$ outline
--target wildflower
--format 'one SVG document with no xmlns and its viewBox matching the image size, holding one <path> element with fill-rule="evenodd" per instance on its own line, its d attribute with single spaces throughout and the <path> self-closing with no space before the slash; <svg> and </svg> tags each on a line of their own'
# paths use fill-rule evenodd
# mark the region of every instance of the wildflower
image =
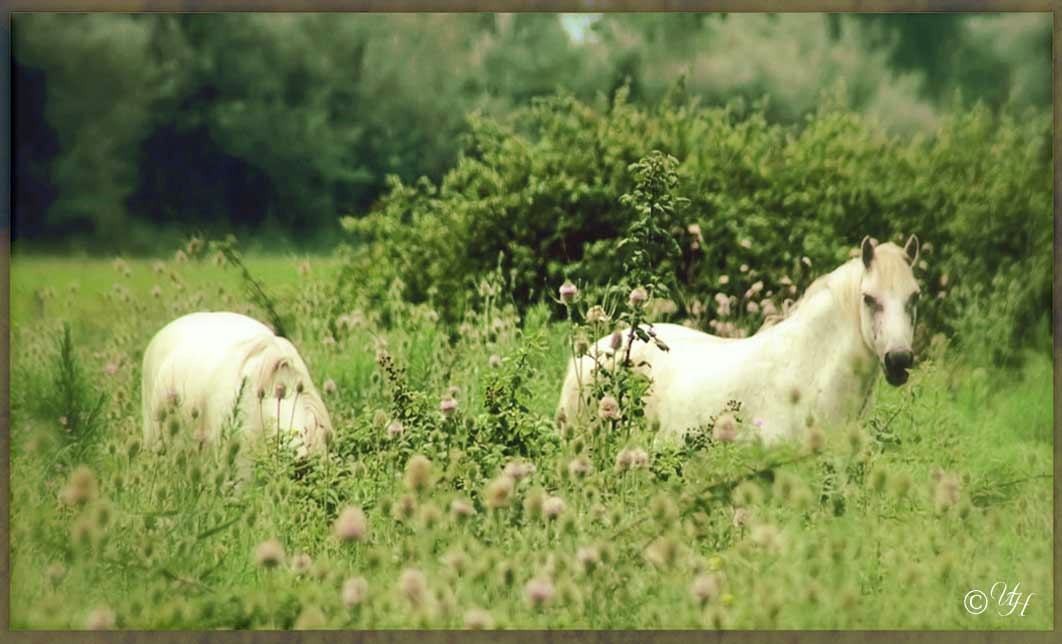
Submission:
<svg viewBox="0 0 1062 644">
<path fill-rule="evenodd" d="M 415 568 L 407 568 L 402 571 L 399 580 L 399 590 L 411 604 L 416 605 L 422 604 L 426 598 L 427 586 L 427 581 L 423 572 Z"/>
<path fill-rule="evenodd" d="M 493 629 L 495 625 L 494 619 L 488 611 L 477 608 L 471 608 L 464 613 L 463 621 L 465 629 L 476 630 L 486 630 Z"/>
<path fill-rule="evenodd" d="M 810 258 L 804 256 L 801 258 L 801 262 L 806 266 L 810 267 L 812 266 L 812 262 Z M 876 240 L 871 239 L 872 243 L 876 244 Z"/>
<path fill-rule="evenodd" d="M 957 505 L 960 499 L 960 478 L 955 474 L 936 471 L 933 476 L 936 483 L 934 493 L 934 500 L 938 512 L 945 510 L 953 506 Z"/>
<path fill-rule="evenodd" d="M 671 565 L 677 557 L 678 553 L 678 544 L 673 540 L 667 537 L 662 536 L 654 540 L 647 548 L 645 552 L 645 557 L 649 562 L 658 567 L 666 567 Z"/>
<path fill-rule="evenodd" d="M 411 518 L 416 510 L 416 501 L 412 495 L 404 494 L 393 508 L 392 516 L 397 520 L 403 521 Z"/>
<path fill-rule="evenodd" d="M 323 391 L 325 394 L 330 396 L 335 394 L 337 391 L 337 385 L 333 379 L 329 378 L 323 384 Z"/>
<path fill-rule="evenodd" d="M 458 407 L 458 401 L 451 396 L 447 396 L 441 400 L 439 407 L 441 413 L 446 417 L 452 416 Z"/>
<path fill-rule="evenodd" d="M 405 475 L 404 479 L 407 487 L 414 491 L 420 492 L 426 489 L 430 483 L 432 469 L 432 465 L 431 461 L 422 455 L 418 454 L 411 457 L 407 463 L 405 470 Z"/>
<path fill-rule="evenodd" d="M 314 605 L 310 605 L 303 608 L 296 620 L 293 627 L 297 630 L 319 630 L 325 628 L 327 624 L 327 620 L 321 609 Z"/>
<path fill-rule="evenodd" d="M 502 366 L 502 358 L 497 354 L 493 354 L 488 358 L 488 363 L 490 367 L 496 369 Z"/>
<path fill-rule="evenodd" d="M 474 506 L 468 501 L 464 499 L 455 499 L 451 502 L 450 509 L 452 515 L 457 518 L 466 518 L 475 514 Z"/>
<path fill-rule="evenodd" d="M 687 226 L 687 232 L 692 236 L 700 238 L 702 235 L 702 230 L 700 225 L 696 223 L 692 223 Z"/>
<path fill-rule="evenodd" d="M 529 604 L 534 608 L 539 608 L 550 602 L 553 598 L 555 594 L 555 589 L 551 580 L 545 577 L 537 577 L 528 581 L 524 588 L 526 598 Z"/>
<path fill-rule="evenodd" d="M 577 549 L 576 554 L 576 560 L 582 569 L 584 573 L 592 572 L 601 561 L 601 555 L 599 549 L 595 546 L 584 546 Z"/>
<path fill-rule="evenodd" d="M 721 275 L 718 280 L 719 284 L 724 286 L 728 284 L 730 280 L 729 276 L 727 275 Z"/>
<path fill-rule="evenodd" d="M 741 528 L 749 525 L 751 518 L 751 512 L 746 508 L 742 507 L 738 507 L 733 510 L 732 525 L 736 528 Z"/>
<path fill-rule="evenodd" d="M 587 323 L 594 324 L 605 322 L 609 320 L 609 317 L 602 306 L 598 305 L 593 305 L 587 312 L 585 318 Z"/>
<path fill-rule="evenodd" d="M 342 586 L 341 597 L 343 604 L 348 608 L 352 608 L 360 604 L 367 598 L 368 588 L 367 580 L 363 577 L 349 577 Z"/>
<path fill-rule="evenodd" d="M 463 551 L 456 549 L 451 549 L 444 554 L 441 561 L 456 574 L 460 576 L 466 571 L 468 560 L 467 556 Z"/>
<path fill-rule="evenodd" d="M 644 288 L 639 286 L 634 289 L 630 292 L 628 301 L 630 306 L 634 308 L 639 308 L 647 302 L 648 298 L 648 293 Z"/>
<path fill-rule="evenodd" d="M 570 461 L 568 465 L 568 473 L 574 477 L 580 477 L 585 476 L 591 473 L 593 468 L 592 464 L 586 456 L 578 456 Z"/>
<path fill-rule="evenodd" d="M 620 420 L 621 414 L 618 402 L 612 395 L 606 395 L 600 399 L 598 407 L 598 416 L 603 420 Z"/>
<path fill-rule="evenodd" d="M 402 422 L 398 420 L 393 420 L 388 424 L 387 429 L 388 436 L 393 439 L 401 437 L 404 434 L 405 428 Z"/>
<path fill-rule="evenodd" d="M 263 542 L 258 545 L 255 550 L 255 560 L 256 564 L 264 568 L 273 568 L 279 566 L 284 558 L 284 549 L 280 542 L 274 538 Z"/>
<path fill-rule="evenodd" d="M 807 439 L 807 447 L 813 452 L 819 452 L 825 447 L 825 435 L 823 431 L 816 426 L 808 428 L 806 437 Z"/>
<path fill-rule="evenodd" d="M 573 348 L 575 352 L 576 356 L 582 356 L 587 354 L 590 344 L 589 340 L 585 335 L 580 333 L 576 338 L 573 344 Z"/>
<path fill-rule="evenodd" d="M 179 249 L 175 252 L 174 259 L 179 263 L 183 263 L 187 262 L 188 258 L 187 254 L 183 250 Z"/>
<path fill-rule="evenodd" d="M 752 246 L 752 241 L 746 238 L 739 241 L 739 246 L 746 249 L 750 249 Z"/>
<path fill-rule="evenodd" d="M 366 538 L 368 530 L 367 519 L 362 509 L 357 506 L 348 506 L 339 515 L 334 524 L 334 532 L 339 539 L 346 542 L 353 541 L 362 541 Z"/>
<path fill-rule="evenodd" d="M 712 432 L 713 440 L 720 442 L 732 442 L 736 440 L 738 431 L 738 425 L 736 417 L 730 413 L 726 413 L 719 417 L 714 424 Z"/>
<path fill-rule="evenodd" d="M 441 518 L 441 512 L 437 506 L 431 503 L 427 503 L 421 508 L 420 519 L 421 523 L 425 528 L 430 529 L 437 525 Z"/>
<path fill-rule="evenodd" d="M 556 519 L 566 509 L 566 505 L 562 498 L 555 496 L 549 496 L 543 501 L 542 508 L 542 512 L 546 519 L 551 520 Z"/>
<path fill-rule="evenodd" d="M 765 523 L 753 526 L 750 536 L 753 543 L 767 551 L 776 552 L 782 548 L 783 543 L 780 531 L 773 525 Z"/>
<path fill-rule="evenodd" d="M 298 553 L 292 557 L 290 565 L 293 572 L 297 575 L 302 575 L 308 573 L 312 567 L 313 563 L 312 558 L 306 553 Z"/>
<path fill-rule="evenodd" d="M 89 630 L 109 630 L 115 628 L 116 619 L 114 611 L 106 607 L 100 607 L 91 611 L 86 618 L 85 628 Z"/>
<path fill-rule="evenodd" d="M 484 494 L 484 499 L 487 506 L 492 509 L 506 507 L 511 503 L 514 487 L 514 480 L 508 476 L 503 475 L 490 482 L 485 489 Z"/>
<path fill-rule="evenodd" d="M 504 466 L 502 475 L 510 478 L 515 481 L 519 481 L 530 476 L 536 471 L 536 467 L 531 463 L 520 461 L 510 461 Z"/>
<path fill-rule="evenodd" d="M 55 562 L 48 566 L 45 573 L 48 580 L 54 585 L 58 585 L 66 574 L 66 568 L 61 563 Z"/>
<path fill-rule="evenodd" d="M 60 500 L 67 505 L 82 505 L 96 499 L 98 491 L 98 484 L 94 473 L 86 465 L 80 465 L 72 472 L 68 481 L 60 495 Z"/>
<path fill-rule="evenodd" d="M 690 593 L 702 606 L 713 600 L 719 595 L 720 589 L 720 580 L 717 574 L 706 573 L 697 576 L 690 585 Z"/>
<path fill-rule="evenodd" d="M 287 392 L 287 387 L 285 383 L 276 383 L 274 389 L 274 394 L 275 398 L 279 400 L 286 398 Z"/>
<path fill-rule="evenodd" d="M 303 260 L 297 264 L 297 270 L 298 274 L 302 277 L 306 277 L 311 271 L 311 266 L 309 260 Z"/>
<path fill-rule="evenodd" d="M 760 308 L 757 302 L 753 301 L 749 301 L 746 305 L 746 311 L 750 314 L 754 315 L 760 312 Z"/>
<path fill-rule="evenodd" d="M 743 273 L 744 273 L 748 272 L 749 268 L 747 264 L 741 264 L 739 267 L 739 271 Z"/>
<path fill-rule="evenodd" d="M 610 347 L 613 351 L 617 351 L 621 348 L 623 340 L 623 335 L 621 331 L 617 330 L 613 332 L 610 338 Z"/>
<path fill-rule="evenodd" d="M 574 284 L 569 281 L 565 281 L 559 289 L 559 293 L 561 301 L 566 304 L 571 304 L 575 299 L 578 293 L 578 289 Z"/>
<path fill-rule="evenodd" d="M 161 261 L 155 261 L 152 266 L 154 273 L 158 274 L 162 274 L 165 270 L 165 264 Z"/>
</svg>

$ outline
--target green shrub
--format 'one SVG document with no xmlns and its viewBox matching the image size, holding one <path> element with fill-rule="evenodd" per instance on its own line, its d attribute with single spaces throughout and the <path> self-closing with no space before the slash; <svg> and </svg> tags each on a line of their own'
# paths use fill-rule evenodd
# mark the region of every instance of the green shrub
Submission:
<svg viewBox="0 0 1062 644">
<path fill-rule="evenodd" d="M 812 278 L 841 264 L 866 233 L 886 242 L 917 234 L 923 242 L 923 259 L 916 271 L 928 295 L 921 316 L 934 331 L 954 331 L 953 321 L 968 303 L 954 286 L 985 284 L 1012 267 L 1021 278 L 1008 334 L 1014 339 L 1049 310 L 1051 227 L 1050 123 L 1044 113 L 996 116 L 981 108 L 947 118 L 933 138 L 904 138 L 887 134 L 877 123 L 847 109 L 839 100 L 828 100 L 798 128 L 769 124 L 761 110 L 741 115 L 725 108 L 704 108 L 685 98 L 680 85 L 652 110 L 630 105 L 621 90 L 611 103 L 587 104 L 565 95 L 535 101 L 504 119 L 470 116 L 470 133 L 456 167 L 437 185 L 423 179 L 411 185 L 395 180 L 377 209 L 363 218 L 344 217 L 343 227 L 353 235 L 343 279 L 349 297 L 384 299 L 381 294 L 396 287 L 407 300 L 430 303 L 448 320 L 457 320 L 478 277 L 499 265 L 511 281 L 513 301 L 523 309 L 568 279 L 591 288 L 620 280 L 624 257 L 617 244 L 635 214 L 619 200 L 635 186 L 631 165 L 656 150 L 678 159 L 676 194 L 689 199 L 682 221 L 669 217 L 665 224 L 684 251 L 670 269 L 683 292 L 675 294 L 681 312 L 714 311 L 713 296 L 718 292 L 754 309 L 740 320 L 749 329 L 762 322 L 764 302 L 796 297 Z"/>
</svg>

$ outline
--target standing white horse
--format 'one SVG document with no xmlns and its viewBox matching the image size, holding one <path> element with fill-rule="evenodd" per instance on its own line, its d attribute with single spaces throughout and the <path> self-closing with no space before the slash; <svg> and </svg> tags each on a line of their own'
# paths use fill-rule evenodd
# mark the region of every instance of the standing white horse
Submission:
<svg viewBox="0 0 1062 644">
<path fill-rule="evenodd" d="M 181 425 L 201 441 L 216 441 L 226 423 L 236 420 L 242 433 L 275 435 L 278 429 L 286 434 L 285 439 L 300 455 L 323 450 L 332 431 L 329 415 L 298 352 L 288 340 L 277 336 L 265 325 L 247 316 L 229 312 L 200 312 L 183 316 L 165 326 L 153 337 L 144 354 L 142 374 L 143 433 L 147 444 L 153 444 L 165 434 L 167 420 L 175 414 Z"/>
<path fill-rule="evenodd" d="M 744 417 L 757 420 L 751 431 L 766 443 L 801 437 L 806 427 L 839 424 L 857 416 L 866 404 L 876 378 L 875 362 L 879 363 L 890 385 L 904 385 L 914 361 L 912 342 L 919 289 L 911 268 L 917 260 L 920 243 L 912 235 L 903 249 L 890 242 L 876 246 L 866 237 L 861 244 L 861 255 L 816 280 L 786 318 L 744 339 L 721 338 L 674 324 L 654 324 L 651 329 L 671 350 L 664 352 L 654 344 L 635 341 L 630 361 L 650 377 L 653 383 L 645 402 L 648 420 L 659 425 L 658 439 L 673 440 L 721 415 L 728 400 L 740 401 Z M 598 407 L 585 399 L 586 390 L 579 387 L 592 379 L 596 361 L 587 355 L 570 365 L 557 412 L 570 420 Z M 600 356 L 612 353 L 608 336 L 590 350 Z"/>
</svg>

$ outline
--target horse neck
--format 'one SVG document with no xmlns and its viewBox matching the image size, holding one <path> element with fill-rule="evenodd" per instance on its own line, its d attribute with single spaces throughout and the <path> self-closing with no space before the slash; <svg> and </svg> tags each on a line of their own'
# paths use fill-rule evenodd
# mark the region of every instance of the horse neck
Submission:
<svg viewBox="0 0 1062 644">
<path fill-rule="evenodd" d="M 874 382 L 874 355 L 862 339 L 859 314 L 859 282 L 854 270 L 848 265 L 844 265 L 831 274 L 824 288 L 817 291 L 794 312 L 793 316 L 778 325 L 779 337 L 784 338 L 789 363 L 796 373 L 805 373 L 825 400 L 827 410 L 833 416 L 844 416 L 854 407 L 858 410 L 864 403 Z"/>
</svg>

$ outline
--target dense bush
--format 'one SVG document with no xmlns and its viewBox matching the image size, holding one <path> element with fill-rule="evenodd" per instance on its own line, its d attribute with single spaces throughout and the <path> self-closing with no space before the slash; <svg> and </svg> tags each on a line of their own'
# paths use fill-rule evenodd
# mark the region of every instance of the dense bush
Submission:
<svg viewBox="0 0 1062 644">
<path fill-rule="evenodd" d="M 500 266 L 520 307 L 535 301 L 567 279 L 590 288 L 619 280 L 623 268 L 616 244 L 635 216 L 619 199 L 633 187 L 633 163 L 656 149 L 679 159 L 674 195 L 690 200 L 682 219 L 666 222 L 684 251 L 671 269 L 685 293 L 677 293 L 679 312 L 717 314 L 714 294 L 756 302 L 750 323 L 797 293 L 814 277 L 844 262 L 865 233 L 885 242 L 917 233 L 924 245 L 917 272 L 931 305 L 922 308 L 935 332 L 955 328 L 953 320 L 994 289 L 1011 288 L 1008 333 L 1021 333 L 1050 311 L 1051 203 L 1050 122 L 1045 114 L 995 116 L 983 108 L 946 119 L 933 138 L 889 136 L 876 122 L 845 109 L 842 100 L 830 99 L 798 128 L 770 124 L 759 110 L 745 115 L 725 108 L 701 108 L 677 87 L 651 110 L 627 103 L 621 90 L 610 103 L 587 104 L 567 95 L 539 100 L 503 119 L 472 116 L 467 142 L 456 167 L 437 185 L 424 179 L 410 185 L 396 179 L 377 210 L 363 219 L 344 218 L 353 242 L 343 281 L 353 294 L 377 294 L 398 288 L 408 300 L 429 302 L 450 319 L 458 319 L 479 276 Z"/>
</svg>

